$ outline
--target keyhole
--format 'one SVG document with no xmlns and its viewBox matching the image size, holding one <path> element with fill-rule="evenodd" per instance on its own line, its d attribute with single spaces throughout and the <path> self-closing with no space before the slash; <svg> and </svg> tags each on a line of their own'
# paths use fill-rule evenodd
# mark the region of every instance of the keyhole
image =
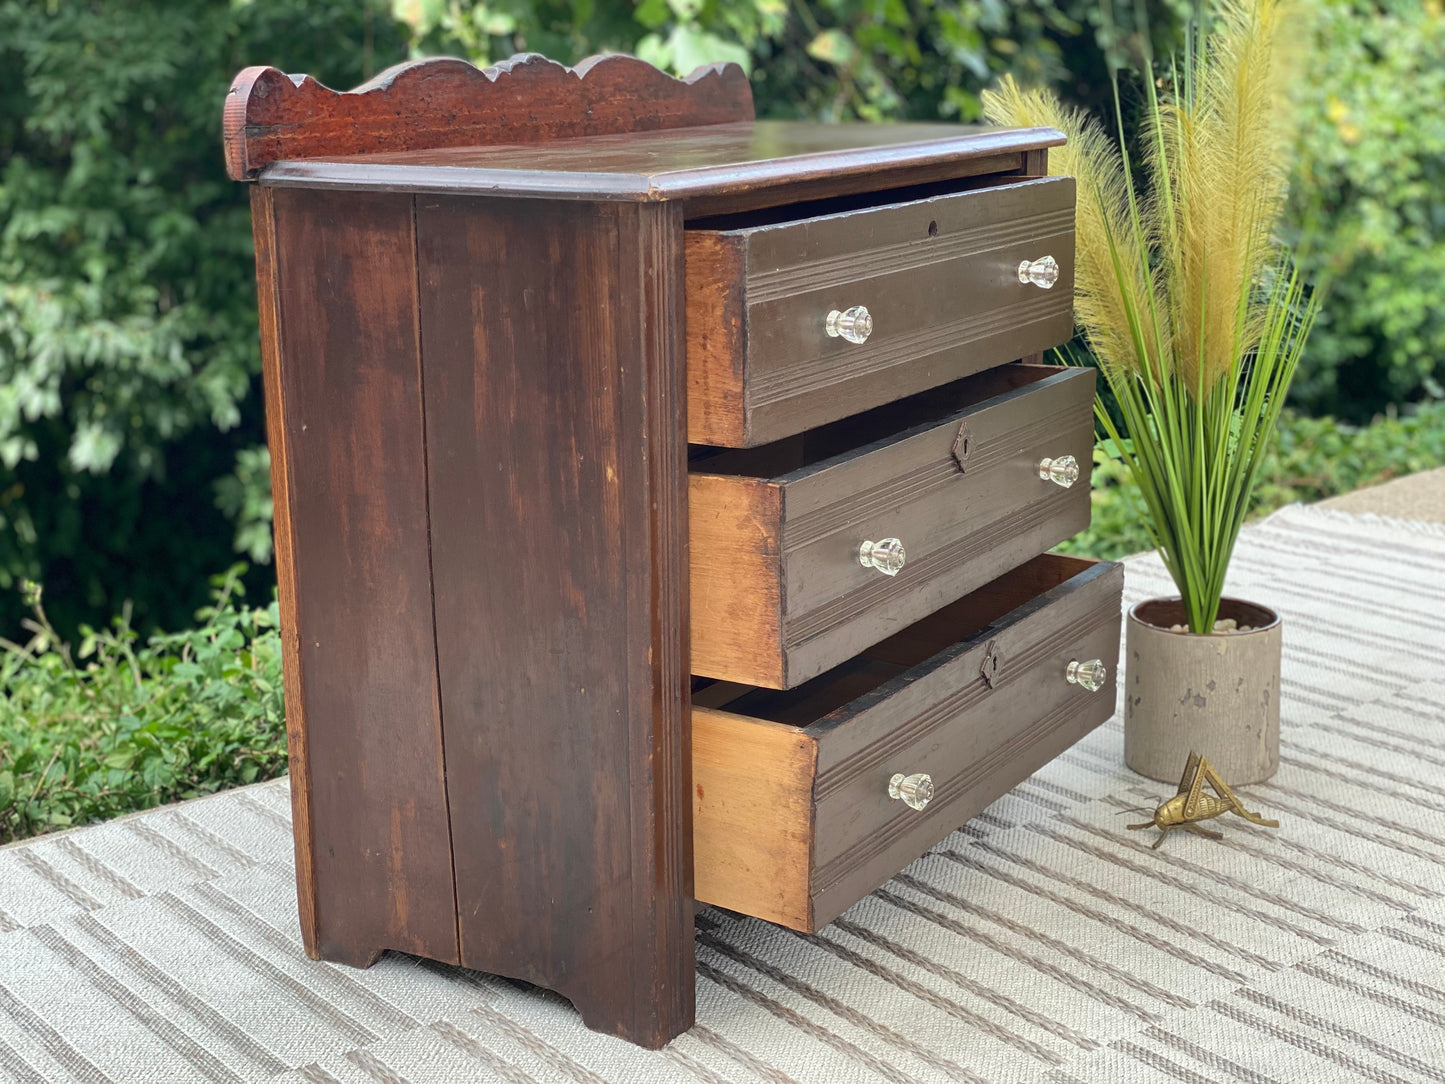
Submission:
<svg viewBox="0 0 1445 1084">
<path fill-rule="evenodd" d="M 928 225 L 927 230 L 928 236 L 931 238 L 938 236 L 938 227 L 937 222 L 931 220 Z"/>
</svg>

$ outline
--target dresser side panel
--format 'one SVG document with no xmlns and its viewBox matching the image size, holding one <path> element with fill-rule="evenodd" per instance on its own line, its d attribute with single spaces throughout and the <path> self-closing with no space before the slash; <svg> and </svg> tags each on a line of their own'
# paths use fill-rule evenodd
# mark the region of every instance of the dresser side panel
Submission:
<svg viewBox="0 0 1445 1084">
<path fill-rule="evenodd" d="M 323 958 L 363 966 L 390 948 L 452 962 L 459 960 L 437 683 L 428 538 L 412 198 L 407 195 L 274 191 L 274 280 L 279 332 L 267 362 L 267 387 L 277 490 L 278 578 L 281 585 L 289 719 L 293 749 L 305 750 L 295 778 L 298 849 L 310 851 L 297 867 L 304 930 L 309 905 L 312 931 L 307 947 Z"/>
<path fill-rule="evenodd" d="M 291 492 L 281 365 L 274 190 L 252 186 L 251 197 L 267 438 L 271 472 L 274 554 L 283 661 L 283 679 L 299 922 L 305 952 L 314 959 L 321 954 L 317 939 L 317 897 L 312 857 L 314 843 L 311 814 L 311 777 L 305 705 L 301 690 L 294 535 L 290 515 Z"/>
<path fill-rule="evenodd" d="M 692 1022 L 689 757 L 686 705 L 686 468 L 681 377 L 681 217 L 676 207 L 418 196 L 418 220 L 438 645 L 464 965 L 554 988 L 572 1000 L 589 1026 L 657 1047 Z"/>
</svg>

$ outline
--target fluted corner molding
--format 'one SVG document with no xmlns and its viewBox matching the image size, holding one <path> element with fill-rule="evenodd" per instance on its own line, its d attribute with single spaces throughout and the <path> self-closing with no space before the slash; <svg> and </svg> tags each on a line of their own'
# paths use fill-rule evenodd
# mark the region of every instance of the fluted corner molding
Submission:
<svg viewBox="0 0 1445 1084">
<path fill-rule="evenodd" d="M 654 130 L 753 120 L 752 93 L 745 73 L 733 62 L 703 66 L 680 80 L 634 57 L 617 54 L 590 57 L 571 68 L 537 54 L 519 54 L 492 67 L 480 68 L 455 57 L 429 58 L 395 65 L 352 91 L 336 92 L 306 75 L 288 75 L 270 66 L 247 67 L 233 81 L 223 109 L 223 135 L 228 174 L 235 180 L 254 179 L 267 164 L 281 160 L 510 143 L 532 143 L 580 136 Z"/>
</svg>

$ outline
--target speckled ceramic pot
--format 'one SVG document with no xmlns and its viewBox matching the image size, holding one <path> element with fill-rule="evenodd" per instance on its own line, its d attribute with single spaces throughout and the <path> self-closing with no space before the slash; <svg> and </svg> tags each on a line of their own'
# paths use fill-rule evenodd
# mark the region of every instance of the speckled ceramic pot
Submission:
<svg viewBox="0 0 1445 1084">
<path fill-rule="evenodd" d="M 1253 631 L 1198 634 L 1170 631 L 1172 625 L 1187 623 L 1180 599 L 1157 598 L 1136 604 L 1128 612 L 1124 670 L 1125 712 L 1125 760 L 1129 768 L 1152 779 L 1177 785 L 1192 750 L 1207 758 L 1229 785 L 1246 785 L 1273 777 L 1279 760 L 1279 691 L 1282 635 L 1280 617 L 1269 608 L 1235 599 L 1222 599 L 1219 619 L 1232 619 Z"/>
</svg>

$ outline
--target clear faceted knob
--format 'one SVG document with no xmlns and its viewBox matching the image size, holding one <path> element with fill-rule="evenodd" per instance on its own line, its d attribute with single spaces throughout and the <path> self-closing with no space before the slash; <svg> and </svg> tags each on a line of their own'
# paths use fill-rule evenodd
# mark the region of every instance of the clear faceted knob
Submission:
<svg viewBox="0 0 1445 1084">
<path fill-rule="evenodd" d="M 840 337 L 851 343 L 860 344 L 865 342 L 871 334 L 873 327 L 871 315 L 865 306 L 853 306 L 844 311 L 832 310 L 827 316 L 825 326 L 828 337 Z"/>
<path fill-rule="evenodd" d="M 1050 289 L 1059 279 L 1059 267 L 1057 261 L 1049 254 L 1037 260 L 1023 260 L 1018 267 L 1018 278 L 1020 283 L 1030 283 L 1043 289 Z"/>
<path fill-rule="evenodd" d="M 891 799 L 904 801 L 906 805 L 915 810 L 923 810 L 934 796 L 934 788 L 931 776 L 925 773 L 905 774 L 899 773 L 892 776 L 888 786 L 888 792 Z"/>
<path fill-rule="evenodd" d="M 1045 458 L 1039 461 L 1038 473 L 1041 480 L 1050 481 L 1064 488 L 1072 487 L 1077 481 L 1080 475 L 1080 470 L 1077 460 L 1071 454 L 1057 458 Z"/>
<path fill-rule="evenodd" d="M 866 540 L 860 544 L 858 556 L 860 564 L 866 568 L 873 568 L 889 576 L 895 576 L 903 568 L 906 558 L 905 547 L 899 538 L 886 538 L 876 542 Z"/>
<path fill-rule="evenodd" d="M 1066 678 L 1069 683 L 1078 685 L 1091 692 L 1097 691 L 1108 681 L 1108 667 L 1099 658 L 1084 661 L 1070 660 L 1066 670 Z"/>
</svg>

